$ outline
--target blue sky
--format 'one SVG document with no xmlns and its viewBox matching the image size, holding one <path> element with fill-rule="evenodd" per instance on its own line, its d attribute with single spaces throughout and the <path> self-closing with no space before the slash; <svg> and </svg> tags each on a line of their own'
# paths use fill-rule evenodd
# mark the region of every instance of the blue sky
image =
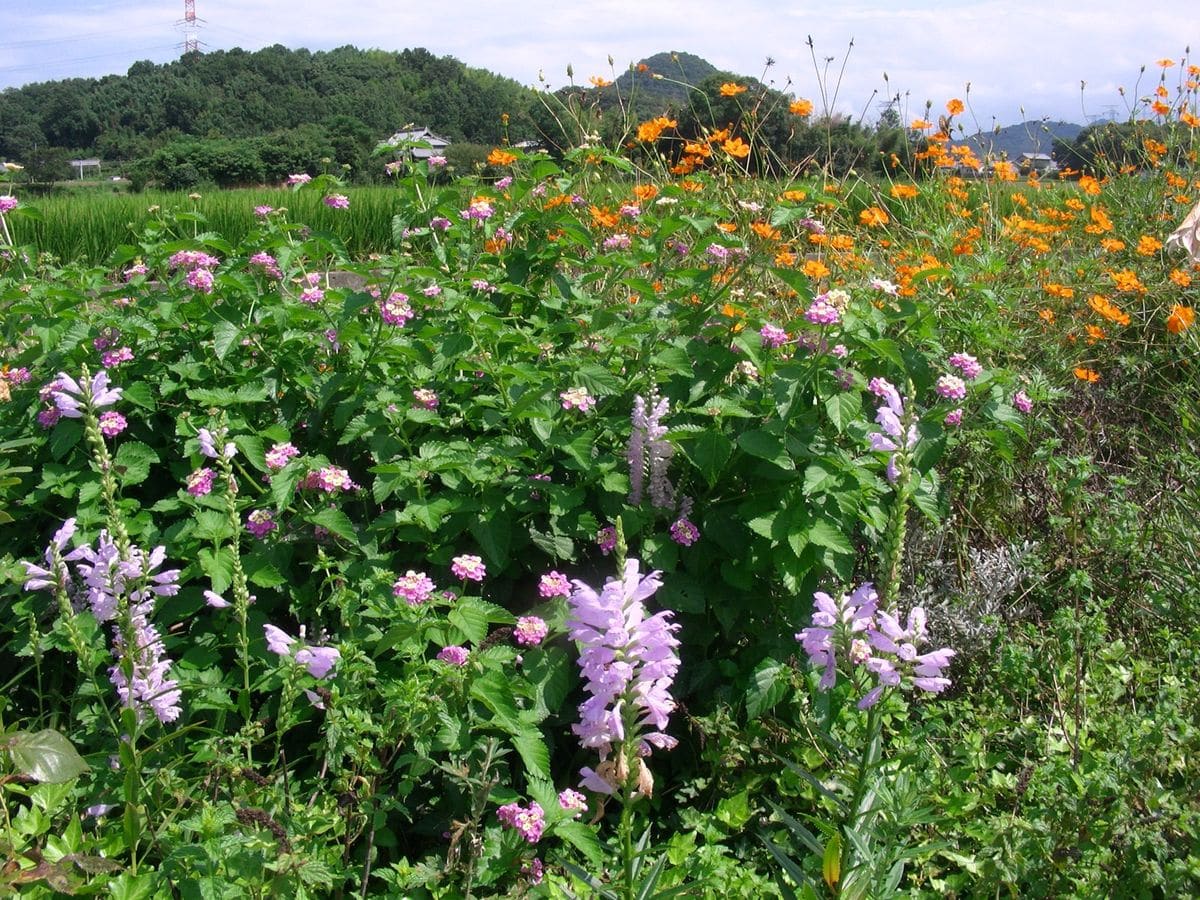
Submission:
<svg viewBox="0 0 1200 900">
<path fill-rule="evenodd" d="M 410 3 L 382 0 L 194 0 L 204 49 L 255 48 L 276 44 L 320 50 L 347 44 L 393 50 L 420 46 L 508 76 L 533 87 L 564 85 L 568 63 L 581 83 L 590 75 L 610 76 L 640 59 L 662 50 L 686 50 L 737 73 L 763 77 L 774 86 L 821 102 L 822 84 L 829 108 L 873 121 L 885 96 L 899 94 L 908 119 L 922 115 L 926 99 L 939 111 L 950 97 L 967 99 L 971 108 L 962 120 L 968 131 L 1040 118 L 1085 122 L 1087 116 L 1126 115 L 1129 105 L 1155 88 L 1160 57 L 1182 61 L 1190 33 L 1200 33 L 1178 2 L 1113 0 L 1063 3 L 1057 0 L 926 0 L 922 2 L 866 0 L 778 2 L 774 0 L 688 0 L 684 2 L 601 0 L 571 5 L 558 0 L 447 0 L 441 3 Z M 39 80 L 124 73 L 135 60 L 169 61 L 181 52 L 184 0 L 0 0 L 0 89 Z M 1181 68 L 1167 71 L 1173 87 Z M 763 72 L 768 56 L 776 62 Z"/>
</svg>

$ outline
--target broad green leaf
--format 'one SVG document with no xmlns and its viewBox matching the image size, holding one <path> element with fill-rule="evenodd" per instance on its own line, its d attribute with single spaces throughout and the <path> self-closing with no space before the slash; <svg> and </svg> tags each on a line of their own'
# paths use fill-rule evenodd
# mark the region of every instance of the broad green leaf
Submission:
<svg viewBox="0 0 1200 900">
<path fill-rule="evenodd" d="M 709 486 L 714 487 L 722 470 L 732 454 L 733 444 L 725 435 L 714 429 L 706 429 L 698 434 L 694 439 L 683 443 L 684 452 L 688 459 L 700 472 Z"/>
<path fill-rule="evenodd" d="M 146 480 L 149 475 L 152 464 L 159 462 L 159 456 L 152 448 L 145 444 L 134 441 L 120 445 L 114 457 L 114 469 L 122 486 L 129 486 L 139 484 Z"/>
<path fill-rule="evenodd" d="M 535 728 L 528 728 L 511 735 L 511 743 L 520 755 L 528 773 L 533 776 L 545 780 L 551 779 L 549 752 L 546 747 L 540 732 Z"/>
<path fill-rule="evenodd" d="M 862 401 L 859 394 L 851 392 L 842 392 L 826 398 L 824 405 L 830 420 L 839 434 L 844 432 L 851 423 L 861 417 L 862 411 Z"/>
<path fill-rule="evenodd" d="M 236 343 L 240 334 L 239 328 L 231 322 L 224 320 L 219 320 L 214 325 L 212 331 L 214 352 L 218 360 L 223 361 L 229 351 Z"/>
<path fill-rule="evenodd" d="M 44 729 L 37 732 L 17 732 L 9 738 L 9 750 L 16 768 L 23 774 L 40 782 L 60 784 L 78 777 L 89 770 L 89 766 L 78 753 L 68 738 L 54 729 Z"/>
<path fill-rule="evenodd" d="M 511 735 L 516 735 L 527 729 L 521 721 L 511 688 L 503 676 L 499 672 L 491 671 L 473 681 L 470 688 L 470 695 L 483 703 L 492 714 L 493 723 Z"/>
<path fill-rule="evenodd" d="M 350 519 L 342 510 L 334 508 L 326 508 L 305 517 L 310 524 L 323 527 L 331 533 L 353 543 L 356 539 L 356 535 L 354 526 Z"/>
<path fill-rule="evenodd" d="M 746 693 L 747 716 L 751 719 L 757 718 L 763 713 L 769 710 L 786 695 L 789 685 L 788 667 L 769 657 L 756 665 L 751 683 Z"/>
<path fill-rule="evenodd" d="M 775 433 L 762 429 L 757 429 L 742 433 L 738 438 L 737 443 L 742 450 L 751 455 L 771 462 L 783 469 L 790 470 L 794 469 L 795 463 L 785 450 L 782 439 Z"/>
</svg>

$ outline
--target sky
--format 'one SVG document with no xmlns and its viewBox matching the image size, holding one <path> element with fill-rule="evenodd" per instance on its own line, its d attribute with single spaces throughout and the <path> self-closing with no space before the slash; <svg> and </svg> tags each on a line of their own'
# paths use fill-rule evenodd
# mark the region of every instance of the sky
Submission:
<svg viewBox="0 0 1200 900">
<path fill-rule="evenodd" d="M 595 0 L 573 4 L 563 0 L 447 0 L 415 3 L 385 0 L 194 0 L 201 50 L 258 49 L 273 44 L 321 51 L 344 45 L 391 50 L 417 47 L 510 77 L 530 87 L 554 89 L 568 83 L 568 65 L 580 84 L 593 75 L 610 78 L 657 51 L 684 51 L 701 56 L 720 69 L 760 78 L 777 89 L 812 99 L 820 111 L 826 109 L 874 122 L 887 99 L 899 97 L 899 110 L 906 120 L 923 117 L 928 100 L 936 117 L 951 97 L 967 101 L 968 109 L 958 120 L 968 133 L 1039 119 L 1085 123 L 1095 118 L 1126 117 L 1133 103 L 1152 92 L 1162 71 L 1156 61 L 1171 58 L 1177 66 L 1166 70 L 1168 88 L 1177 86 L 1190 38 L 1197 38 L 1196 62 L 1200 61 L 1200 27 L 1177 0 L 1074 0 L 823 0 L 637 0 Z M 0 89 L 37 81 L 124 73 L 137 60 L 168 62 L 182 53 L 185 0 L 0 0 Z"/>
</svg>

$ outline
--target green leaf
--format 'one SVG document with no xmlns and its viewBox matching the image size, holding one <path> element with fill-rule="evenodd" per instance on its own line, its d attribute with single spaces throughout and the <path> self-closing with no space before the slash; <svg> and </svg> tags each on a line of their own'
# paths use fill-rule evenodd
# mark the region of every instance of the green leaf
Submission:
<svg viewBox="0 0 1200 900">
<path fill-rule="evenodd" d="M 854 554 L 854 549 L 848 538 L 834 524 L 827 520 L 817 520 L 808 529 L 807 536 L 810 543 L 833 551 L 840 554 Z"/>
<path fill-rule="evenodd" d="M 715 486 L 722 470 L 732 454 L 733 444 L 723 433 L 712 429 L 707 429 L 698 434 L 694 439 L 684 443 L 683 448 L 688 459 L 701 473 L 710 488 Z"/>
<path fill-rule="evenodd" d="M 587 860 L 595 867 L 600 867 L 603 861 L 604 854 L 595 830 L 577 821 L 565 821 L 557 823 L 554 827 L 554 834 L 571 844 L 584 855 Z"/>
<path fill-rule="evenodd" d="M 237 341 L 240 334 L 240 329 L 232 323 L 223 319 L 216 322 L 212 328 L 214 352 L 218 360 L 222 361 Z"/>
<path fill-rule="evenodd" d="M 499 511 L 493 511 L 489 517 L 476 519 L 471 525 L 470 530 L 489 562 L 499 568 L 505 568 L 508 562 L 512 523 L 509 516 Z"/>
<path fill-rule="evenodd" d="M 492 721 L 496 726 L 514 736 L 527 729 L 519 718 L 519 714 L 511 688 L 500 672 L 490 671 L 473 681 L 470 688 L 470 695 L 484 704 L 492 714 Z"/>
<path fill-rule="evenodd" d="M 329 532 L 348 541 L 353 542 L 357 539 L 354 526 L 350 519 L 342 510 L 334 508 L 326 508 L 305 517 L 309 523 L 326 528 Z"/>
<path fill-rule="evenodd" d="M 122 486 L 127 486 L 139 484 L 147 479 L 152 464 L 159 462 L 159 456 L 152 448 L 145 444 L 135 441 L 121 444 L 114 457 L 114 469 Z"/>
<path fill-rule="evenodd" d="M 545 780 L 551 780 L 549 753 L 539 731 L 533 728 L 527 728 L 511 736 L 512 745 L 520 755 L 528 773 L 533 776 Z"/>
<path fill-rule="evenodd" d="M 223 593 L 232 584 L 233 568 L 233 558 L 231 549 L 227 547 L 221 547 L 216 550 L 209 548 L 201 548 L 198 553 L 201 568 L 211 581 L 213 591 L 219 594 Z"/>
<path fill-rule="evenodd" d="M 76 750 L 68 738 L 54 729 L 46 729 L 36 732 L 18 732 L 9 739 L 9 750 L 16 768 L 23 774 L 40 782 L 59 784 L 72 780 L 87 772 L 90 768 Z"/>
<path fill-rule="evenodd" d="M 783 469 L 790 470 L 795 469 L 795 463 L 785 450 L 782 439 L 775 433 L 762 429 L 758 429 L 745 432 L 738 437 L 738 445 L 742 450 L 751 455 L 771 462 Z"/>
<path fill-rule="evenodd" d="M 825 399 L 826 412 L 838 433 L 843 433 L 849 425 L 860 417 L 862 413 L 862 399 L 857 393 L 849 392 L 835 394 Z"/>
<path fill-rule="evenodd" d="M 750 719 L 756 719 L 763 713 L 769 710 L 784 697 L 788 690 L 789 684 L 788 667 L 769 657 L 756 666 L 752 678 L 752 682 L 746 693 L 746 704 L 747 714 Z"/>
</svg>

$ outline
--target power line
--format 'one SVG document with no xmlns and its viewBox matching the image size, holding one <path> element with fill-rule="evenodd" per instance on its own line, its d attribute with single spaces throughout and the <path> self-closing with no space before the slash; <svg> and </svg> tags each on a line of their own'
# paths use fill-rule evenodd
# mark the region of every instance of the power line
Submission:
<svg viewBox="0 0 1200 900">
<path fill-rule="evenodd" d="M 31 70 L 57 69 L 77 63 L 86 62 L 118 56 L 128 57 L 137 54 L 176 49 L 176 44 L 137 48 L 128 48 L 90 56 L 59 59 L 52 61 L 43 61 L 36 63 L 7 66 L 0 66 L 0 72 L 9 72 Z"/>
</svg>

